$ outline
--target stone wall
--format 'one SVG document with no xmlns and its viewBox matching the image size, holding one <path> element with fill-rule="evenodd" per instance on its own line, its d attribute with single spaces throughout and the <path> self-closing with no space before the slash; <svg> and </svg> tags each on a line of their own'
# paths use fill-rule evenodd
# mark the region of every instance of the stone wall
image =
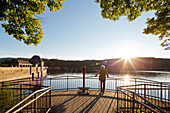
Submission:
<svg viewBox="0 0 170 113">
<path fill-rule="evenodd" d="M 34 73 L 35 78 L 36 77 L 38 76 L 37 72 L 39 72 L 39 76 L 41 76 L 41 71 L 41 67 L 30 67 L 32 68 L 28 67 L 0 67 L 0 81 L 5 81 L 10 80 L 23 78 L 32 77 L 32 73 Z M 43 70 L 43 76 L 46 76 L 47 74 L 47 69 L 45 66 L 42 70 Z"/>
</svg>

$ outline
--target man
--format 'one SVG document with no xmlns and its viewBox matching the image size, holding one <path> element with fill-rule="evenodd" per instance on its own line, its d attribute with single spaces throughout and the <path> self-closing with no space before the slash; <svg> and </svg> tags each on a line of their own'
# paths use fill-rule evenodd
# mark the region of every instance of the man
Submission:
<svg viewBox="0 0 170 113">
<path fill-rule="evenodd" d="M 104 65 L 101 65 L 101 68 L 95 76 L 96 78 L 98 74 L 100 75 L 99 78 L 101 85 L 101 93 L 103 93 L 104 95 L 105 87 L 106 76 L 106 74 L 108 79 L 109 77 L 109 76 L 107 72 L 107 70 L 106 70 Z"/>
</svg>

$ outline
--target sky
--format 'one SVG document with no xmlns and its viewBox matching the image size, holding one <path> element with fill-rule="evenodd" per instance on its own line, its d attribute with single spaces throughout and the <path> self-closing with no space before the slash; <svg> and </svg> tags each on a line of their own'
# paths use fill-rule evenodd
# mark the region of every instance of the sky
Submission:
<svg viewBox="0 0 170 113">
<path fill-rule="evenodd" d="M 146 26 L 146 19 L 154 16 L 154 12 L 142 13 L 142 15 L 134 21 L 130 22 L 125 18 L 127 17 L 122 17 L 119 21 L 115 21 L 104 19 L 101 15 L 101 9 L 99 5 L 92 0 L 67 0 L 63 3 L 63 7 L 60 11 L 54 12 L 50 12 L 48 8 L 40 17 L 43 18 L 42 23 L 42 28 L 44 33 L 42 42 L 38 46 L 30 45 L 26 45 L 22 42 L 17 41 L 15 38 L 4 33 L 5 30 L 0 26 L 0 57 L 20 57 L 29 58 L 35 55 L 40 55 L 40 57 L 45 58 L 51 59 L 51 58 L 67 60 L 78 60 L 105 59 L 137 57 L 148 57 L 165 58 L 169 58 L 170 52 L 169 50 L 164 50 L 164 48 L 160 46 L 161 42 L 158 38 L 158 36 L 142 34 L 143 30 Z"/>
</svg>

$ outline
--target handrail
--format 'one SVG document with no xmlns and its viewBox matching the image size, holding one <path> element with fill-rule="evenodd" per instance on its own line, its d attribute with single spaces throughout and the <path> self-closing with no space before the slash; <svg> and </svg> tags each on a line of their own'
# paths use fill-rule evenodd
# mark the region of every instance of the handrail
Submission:
<svg viewBox="0 0 170 113">
<path fill-rule="evenodd" d="M 26 104 L 15 111 L 14 112 L 14 113 L 18 112 L 23 109 L 23 108 L 27 106 L 38 99 L 43 95 L 49 91 L 51 90 L 49 88 L 48 90 L 44 92 L 37 97 Z M 17 106 L 16 105 L 16 107 L 17 107 Z"/>
<path fill-rule="evenodd" d="M 133 99 L 142 105 L 153 111 L 155 113 L 157 113 L 155 110 L 141 102 L 135 99 L 128 94 L 127 95 L 124 91 L 120 91 L 122 92 L 126 95 L 132 99 Z M 162 113 L 167 113 L 163 111 Z"/>
<path fill-rule="evenodd" d="M 143 78 L 129 78 L 129 81 L 132 81 L 135 82 L 135 79 L 137 80 L 142 80 L 142 81 L 136 81 L 136 82 L 155 82 L 155 83 L 162 83 L 162 84 L 167 84 L 170 85 L 170 82 L 159 82 L 159 81 L 149 80 L 149 79 L 143 79 Z M 57 76 L 57 77 L 52 77 L 51 79 L 58 79 L 59 77 L 60 79 L 67 79 L 65 77 L 73 77 L 73 78 L 69 78 L 69 79 L 73 79 L 73 78 L 82 78 L 82 77 L 77 77 L 77 76 Z M 117 77 L 116 79 L 115 77 L 109 77 L 109 78 L 107 78 L 108 80 L 113 80 L 114 79 L 114 80 L 125 80 L 125 78 L 122 77 Z M 94 76 L 87 76 L 85 78 L 95 78 Z M 51 78 L 48 78 L 46 80 Z M 98 79 L 97 77 L 96 79 Z M 143 81 L 144 80 L 144 81 Z"/>
<path fill-rule="evenodd" d="M 147 81 L 159 83 L 170 84 L 170 82 L 161 82 L 153 80 L 140 78 L 131 78 L 134 79 L 146 80 Z"/>
<path fill-rule="evenodd" d="M 141 96 L 133 91 L 131 91 L 127 89 L 123 89 L 123 90 L 133 93 L 145 101 L 151 105 L 155 108 L 157 109 L 162 113 L 167 113 L 161 109 L 161 108 L 153 104 L 152 103 Z M 145 106 L 148 106 L 146 105 L 143 103 L 142 103 L 139 101 L 135 99 L 135 101 L 136 101 Z M 121 91 L 122 92 L 127 95 L 131 98 L 134 98 L 129 95 L 125 93 L 125 92 L 120 89 Z M 153 109 L 152 108 L 152 110 L 153 110 Z"/>
<path fill-rule="evenodd" d="M 160 108 L 161 106 L 162 108 L 162 104 L 160 105 L 159 106 L 159 102 L 162 102 L 163 104 L 167 101 L 169 102 L 170 100 L 169 100 L 170 98 L 165 96 L 166 97 L 162 97 L 166 90 L 166 95 L 170 90 L 170 83 L 166 82 L 167 83 L 162 82 L 158 82 L 152 81 L 148 82 L 149 80 L 146 82 L 146 80 L 146 79 L 143 79 L 144 80 L 145 80 L 145 81 L 141 81 L 136 80 L 136 77 L 135 80 L 135 85 L 133 84 L 120 86 L 116 87 L 122 92 L 124 92 L 124 94 L 129 96 L 128 94 L 123 91 L 126 91 L 130 93 L 132 93 L 139 97 L 141 99 L 148 103 L 148 104 L 158 110 L 162 113 L 167 113 Z M 158 99 L 158 104 L 157 106 L 155 102 L 155 106 L 151 101 L 153 100 L 147 100 L 147 98 L 152 99 L 153 97 L 153 93 L 152 95 L 150 95 L 146 94 L 150 91 L 157 91 L 155 90 L 160 90 L 160 94 L 158 95 L 154 94 L 155 96 L 154 97 Z M 147 105 L 143 103 L 142 105 L 145 106 Z M 117 111 L 119 108 L 120 107 L 117 107 Z M 142 91 L 143 89 L 143 92 L 139 92 L 140 91 Z M 163 99 L 165 102 L 163 103 Z M 169 108 L 169 104 L 167 104 L 168 106 Z M 140 96 L 142 95 L 145 97 Z M 142 79 L 140 79 L 138 80 L 142 80 Z M 139 82 L 140 84 L 137 83 Z M 141 94 L 136 94 L 139 93 Z M 136 92 L 137 90 L 138 92 Z M 134 111 L 134 108 L 133 109 Z"/>
<path fill-rule="evenodd" d="M 31 94 L 23 100 L 17 104 L 7 111 L 5 112 L 7 113 L 11 112 L 11 111 L 20 105 L 32 96 L 37 93 L 48 89 L 51 89 L 51 87 L 48 87 L 43 89 L 37 90 Z"/>
<path fill-rule="evenodd" d="M 166 87 L 168 86 L 161 86 L 159 83 L 159 85 L 147 84 L 138 84 L 134 85 L 130 85 L 120 86 L 118 87 L 126 87 L 139 86 L 144 85 L 155 86 Z"/>
</svg>

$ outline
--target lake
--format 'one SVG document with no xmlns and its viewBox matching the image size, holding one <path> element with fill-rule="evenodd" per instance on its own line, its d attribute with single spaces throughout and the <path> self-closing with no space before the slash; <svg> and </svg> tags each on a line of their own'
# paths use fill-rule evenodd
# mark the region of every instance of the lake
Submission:
<svg viewBox="0 0 170 113">
<path fill-rule="evenodd" d="M 106 89 L 111 90 L 116 90 L 117 86 L 130 85 L 134 85 L 134 79 L 130 79 L 133 78 L 138 78 L 145 79 L 162 82 L 169 82 L 168 85 L 170 82 L 170 72 L 158 71 L 140 71 L 137 73 L 128 74 L 121 75 L 123 74 L 110 74 L 109 77 L 110 77 L 106 82 Z M 65 74 L 61 74 L 47 75 L 47 77 L 43 82 L 43 84 L 47 86 L 51 86 L 52 91 L 53 90 L 77 89 L 77 87 L 82 87 L 83 83 L 83 79 L 81 78 L 79 78 L 83 76 L 83 74 L 81 73 L 63 73 Z M 100 83 L 98 79 L 98 77 L 94 77 L 95 75 L 95 73 L 87 73 L 85 76 L 87 77 L 85 81 L 86 87 L 91 87 L 91 89 L 96 89 L 100 88 Z M 120 79 L 117 83 L 116 79 Z M 50 79 L 51 77 L 51 81 Z"/>
<path fill-rule="evenodd" d="M 162 82 L 170 82 L 170 72 L 164 71 L 139 71 L 136 73 L 128 74 L 129 78 L 134 78 L 132 77 L 139 78 L 137 77 L 151 80 Z M 48 75 L 47 78 L 52 78 L 60 76 L 72 76 L 81 77 L 84 75 L 81 73 L 66 73 L 62 74 L 58 74 Z M 128 75 L 126 74 L 122 74 L 124 75 L 120 74 L 109 74 L 110 77 L 125 77 Z M 95 76 L 95 73 L 87 73 L 86 76 L 87 77 Z"/>
</svg>

